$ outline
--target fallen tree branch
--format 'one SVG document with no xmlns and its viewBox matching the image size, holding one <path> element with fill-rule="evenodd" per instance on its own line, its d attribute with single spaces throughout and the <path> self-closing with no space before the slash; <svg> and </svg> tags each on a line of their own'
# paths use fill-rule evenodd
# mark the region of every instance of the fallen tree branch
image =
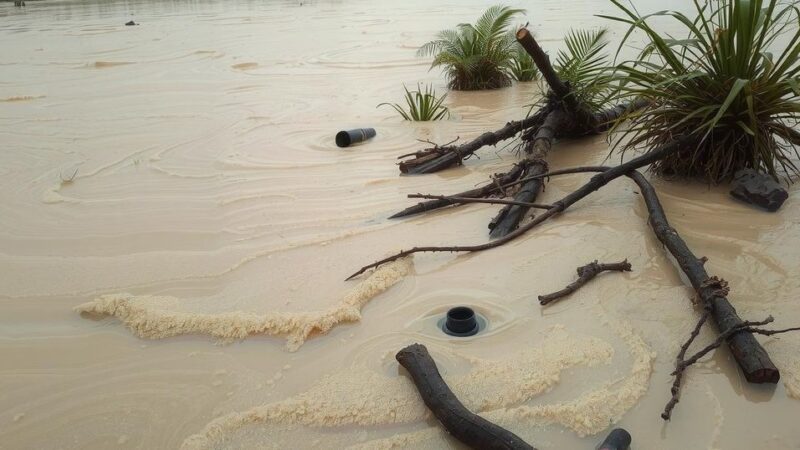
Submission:
<svg viewBox="0 0 800 450">
<path fill-rule="evenodd" d="M 519 121 L 510 121 L 502 128 L 496 131 L 483 133 L 473 140 L 456 146 L 447 146 L 437 147 L 429 152 L 424 151 L 413 154 L 416 158 L 401 162 L 399 166 L 402 173 L 413 174 L 433 173 L 461 163 L 464 159 L 486 145 L 495 145 L 502 141 L 513 137 L 520 132 L 531 127 L 538 126 L 547 116 L 548 111 L 544 108 L 536 113 Z"/>
<path fill-rule="evenodd" d="M 515 165 L 508 172 L 494 176 L 490 184 L 474 189 L 455 194 L 453 197 L 471 198 L 480 198 L 500 192 L 504 192 L 504 186 L 514 181 L 524 174 L 529 160 L 524 160 Z M 422 213 L 455 204 L 446 200 L 432 200 L 434 201 L 422 202 L 405 209 L 389 217 L 391 219 Z"/>
<path fill-rule="evenodd" d="M 683 363 L 687 351 L 690 345 L 699 334 L 702 327 L 710 315 L 710 311 L 706 308 L 695 326 L 686 342 L 681 347 L 676 359 L 676 371 L 671 390 L 672 397 L 666 406 L 664 411 L 660 416 L 665 420 L 669 420 L 673 409 L 679 400 L 680 389 L 683 375 L 685 369 L 679 369 Z"/>
<path fill-rule="evenodd" d="M 623 114 L 645 108 L 649 103 L 646 99 L 638 98 L 629 103 L 622 103 L 594 114 L 595 129 L 593 130 L 597 133 L 608 131 L 613 125 Z"/>
<path fill-rule="evenodd" d="M 409 194 L 407 198 L 432 199 L 446 201 L 454 204 L 477 203 L 512 205 L 520 206 L 528 208 L 544 209 L 548 209 L 552 208 L 552 205 L 525 202 L 513 200 L 497 199 L 476 198 L 452 196 L 421 194 Z"/>
<path fill-rule="evenodd" d="M 531 57 L 545 80 L 555 95 L 562 99 L 566 98 L 570 92 L 569 87 L 558 76 L 551 64 L 548 56 L 541 48 L 527 29 L 523 27 L 516 32 L 516 39 Z"/>
<path fill-rule="evenodd" d="M 711 309 L 712 317 L 721 335 L 743 323 L 736 310 L 727 299 L 727 291 L 721 280 L 709 276 L 704 267 L 705 260 L 694 255 L 685 242 L 669 223 L 653 186 L 639 172 L 633 172 L 631 177 L 639 187 L 649 213 L 649 224 L 659 240 L 673 256 L 681 269 L 697 293 L 702 305 Z M 727 340 L 728 346 L 746 378 L 750 383 L 778 383 L 781 374 L 765 350 L 751 333 L 733 333 Z"/>
<path fill-rule="evenodd" d="M 684 144 L 687 139 L 683 138 L 653 150 L 612 168 L 604 167 L 601 172 L 594 176 L 586 183 L 576 190 L 554 203 L 552 208 L 546 210 L 529 222 L 503 237 L 483 244 L 463 246 L 433 246 L 415 247 L 411 249 L 402 251 L 363 267 L 347 278 L 349 280 L 371 269 L 381 265 L 412 254 L 424 252 L 474 252 L 486 250 L 500 246 L 521 236 L 541 223 L 563 211 L 575 203 L 617 178 L 666 156 L 678 152 Z"/>
<path fill-rule="evenodd" d="M 450 434 L 461 442 L 474 449 L 535 450 L 532 446 L 513 433 L 469 411 L 458 399 L 453 393 L 442 378 L 434 361 L 424 345 L 418 344 L 413 344 L 401 350 L 396 355 L 397 361 L 408 371 L 422 398 L 428 408 Z"/>
<path fill-rule="evenodd" d="M 576 268 L 579 278 L 559 291 L 544 295 L 538 296 L 539 301 L 541 305 L 546 305 L 571 294 L 594 278 L 603 271 L 631 271 L 631 264 L 626 260 L 616 263 L 600 263 L 596 260 L 586 265 Z"/>
<path fill-rule="evenodd" d="M 707 310 L 698 322 L 687 341 L 683 344 L 679 353 L 676 359 L 676 368 L 671 375 L 675 377 L 671 391 L 672 396 L 661 415 L 664 420 L 670 420 L 672 411 L 679 401 L 679 397 L 682 378 L 685 371 L 692 365 L 705 355 L 718 348 L 732 336 L 739 333 L 754 333 L 768 336 L 795 331 L 800 331 L 800 327 L 796 327 L 774 330 L 763 329 L 758 327 L 774 322 L 774 318 L 770 316 L 761 321 L 743 321 L 739 324 L 719 334 L 715 340 L 688 358 L 684 357 L 691 344 L 699 334 L 701 328 L 710 314 Z"/>
</svg>

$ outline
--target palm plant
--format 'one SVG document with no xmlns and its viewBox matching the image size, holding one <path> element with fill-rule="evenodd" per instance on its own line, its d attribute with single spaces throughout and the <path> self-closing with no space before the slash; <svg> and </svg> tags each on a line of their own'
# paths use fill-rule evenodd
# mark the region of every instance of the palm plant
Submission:
<svg viewBox="0 0 800 450">
<path fill-rule="evenodd" d="M 781 6 L 779 0 L 712 0 L 703 4 L 694 0 L 697 17 L 692 19 L 680 13 L 669 11 L 643 16 L 622 5 L 618 0 L 611 0 L 623 13 L 622 17 L 604 17 L 631 25 L 623 43 L 637 30 L 645 34 L 649 42 L 638 59 L 619 64 L 620 76 L 625 78 L 624 94 L 644 98 L 650 102 L 649 107 L 627 115 L 628 125 L 614 127 L 623 132 L 622 152 L 643 147 L 654 148 L 685 135 L 692 140 L 682 151 L 657 162 L 653 168 L 661 173 L 704 177 L 712 183 L 728 179 L 739 169 L 752 168 L 778 178 L 778 168 L 790 176 L 799 172 L 791 157 L 800 157 L 792 144 L 800 144 L 800 135 L 792 128 L 800 118 L 800 86 L 798 82 L 800 46 L 800 11 L 792 4 Z M 654 16 L 665 16 L 678 21 L 687 31 L 687 38 L 679 39 L 660 35 L 647 21 Z M 779 37 L 786 40 L 779 46 Z"/>
<path fill-rule="evenodd" d="M 539 71 L 530 55 L 521 46 L 516 45 L 509 68 L 509 73 L 515 80 L 523 82 L 536 81 L 539 77 Z"/>
<path fill-rule="evenodd" d="M 428 42 L 419 49 L 418 56 L 434 56 L 431 68 L 444 67 L 449 87 L 456 90 L 472 90 L 501 88 L 512 84 L 508 72 L 516 50 L 516 44 L 508 32 L 508 28 L 514 16 L 524 11 L 498 5 L 487 9 L 475 24 L 460 24 L 454 29 L 441 31 L 435 40 Z"/>
<path fill-rule="evenodd" d="M 607 30 L 603 29 L 596 30 L 570 30 L 564 39 L 566 49 L 558 51 L 556 59 L 555 69 L 560 79 L 569 84 L 571 89 L 571 95 L 574 95 L 579 102 L 587 106 L 591 111 L 599 111 L 607 104 L 614 94 L 612 87 L 613 78 L 607 68 L 608 64 L 608 55 L 604 52 L 607 45 L 606 36 Z"/>
<path fill-rule="evenodd" d="M 378 107 L 386 105 L 394 108 L 406 121 L 424 121 L 439 120 L 450 116 L 449 110 L 443 103 L 448 94 L 438 97 L 432 86 L 426 86 L 424 91 L 419 84 L 417 91 L 410 91 L 404 86 L 406 94 L 404 98 L 406 102 L 407 110 L 397 103 L 380 103 Z"/>
</svg>

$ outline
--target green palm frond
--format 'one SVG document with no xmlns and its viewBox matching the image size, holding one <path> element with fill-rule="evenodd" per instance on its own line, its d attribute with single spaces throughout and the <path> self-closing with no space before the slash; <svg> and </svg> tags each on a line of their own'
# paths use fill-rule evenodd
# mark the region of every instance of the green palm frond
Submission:
<svg viewBox="0 0 800 450">
<path fill-rule="evenodd" d="M 434 56 L 431 67 L 443 67 L 450 88 L 462 90 L 490 89 L 508 86 L 511 81 L 508 73 L 513 65 L 515 50 L 515 41 L 509 37 L 508 29 L 514 17 L 524 11 L 499 5 L 488 8 L 474 24 L 458 24 L 456 28 L 439 32 L 434 40 L 423 45 L 416 53 L 420 56 Z"/>
<path fill-rule="evenodd" d="M 601 29 L 597 30 L 570 30 L 565 39 L 566 51 L 562 50 L 558 52 L 556 60 L 556 69 L 561 78 L 574 84 L 584 84 L 592 81 L 592 79 L 605 70 L 608 60 L 608 56 L 604 51 L 607 44 L 605 37 L 608 30 Z"/>
<path fill-rule="evenodd" d="M 566 50 L 560 50 L 557 54 L 555 68 L 560 78 L 570 84 L 572 93 L 581 102 L 593 110 L 600 110 L 607 104 L 614 95 L 613 84 L 614 79 L 608 69 L 608 56 L 605 51 L 607 44 L 606 38 L 607 30 L 603 29 L 593 30 L 576 30 L 572 29 L 564 38 Z"/>
</svg>

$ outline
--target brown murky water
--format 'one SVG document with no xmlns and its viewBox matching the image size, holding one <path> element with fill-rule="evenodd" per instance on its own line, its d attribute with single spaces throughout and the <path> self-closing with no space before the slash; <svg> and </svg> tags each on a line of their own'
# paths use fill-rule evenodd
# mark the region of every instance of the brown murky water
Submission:
<svg viewBox="0 0 800 450">
<path fill-rule="evenodd" d="M 392 356 L 405 345 L 418 341 L 429 346 L 445 377 L 469 407 L 506 426 L 540 448 L 592 448 L 612 423 L 632 431 L 637 449 L 799 449 L 800 334 L 761 339 L 782 370 L 783 381 L 775 387 L 746 386 L 724 350 L 691 369 L 672 423 L 664 424 L 658 416 L 668 396 L 672 358 L 695 321 L 689 291 L 644 222 L 646 212 L 631 183 L 619 180 L 512 245 L 472 256 L 424 255 L 386 267 L 369 278 L 343 283 L 345 276 L 366 263 L 412 244 L 481 243 L 496 206 L 473 205 L 397 222 L 384 218 L 408 204 L 407 192 L 451 193 L 471 188 L 516 159 L 508 150 L 484 150 L 464 167 L 425 177 L 398 177 L 395 156 L 420 148 L 414 139 L 465 139 L 524 115 L 539 89 L 525 84 L 495 92 L 448 94 L 454 119 L 433 124 L 404 124 L 388 109 L 374 109 L 377 102 L 400 100 L 402 83 L 444 82 L 413 52 L 439 29 L 473 19 L 490 2 L 354 1 L 234 2 L 30 2 L 24 10 L 0 3 L 0 138 L 0 393 L 0 448 L 437 448 L 460 447 L 441 432 Z M 731 299 L 743 316 L 757 320 L 774 313 L 780 327 L 800 324 L 800 213 L 798 188 L 779 214 L 765 214 L 730 200 L 724 189 L 655 180 L 671 220 L 712 271 L 731 282 Z M 521 3 L 544 45 L 555 47 L 566 28 L 600 24 L 591 14 L 611 11 L 603 0 L 547 1 Z M 632 274 L 603 276 L 569 299 L 542 311 L 535 299 L 572 281 L 575 267 L 591 259 L 632 261 Z M 489 330 L 471 339 L 450 339 L 435 329 L 436 317 L 455 304 L 471 304 L 489 319 Z M 554 167 L 601 162 L 608 152 L 603 137 L 561 144 L 550 159 Z M 338 150 L 332 140 L 337 129 L 374 125 L 379 135 L 367 145 Z M 586 177 L 577 175 L 552 180 L 542 201 L 561 197 Z M 663 6 L 650 0 L 636 5 L 652 11 Z"/>
</svg>

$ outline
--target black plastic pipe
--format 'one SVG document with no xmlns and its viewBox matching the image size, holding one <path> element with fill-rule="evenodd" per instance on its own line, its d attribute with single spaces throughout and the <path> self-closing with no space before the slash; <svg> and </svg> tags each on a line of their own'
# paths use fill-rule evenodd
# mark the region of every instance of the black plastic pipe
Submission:
<svg viewBox="0 0 800 450">
<path fill-rule="evenodd" d="M 616 428 L 610 433 L 596 450 L 628 450 L 631 443 L 631 435 L 625 430 L 621 428 Z"/>
<path fill-rule="evenodd" d="M 374 128 L 362 128 L 360 129 L 356 129 L 337 132 L 335 140 L 338 147 L 347 147 L 352 144 L 362 142 L 372 138 L 377 134 Z"/>
<path fill-rule="evenodd" d="M 447 313 L 446 320 L 443 329 L 448 335 L 463 337 L 475 335 L 479 330 L 479 326 L 474 311 L 470 308 L 462 306 L 451 308 Z"/>
</svg>

